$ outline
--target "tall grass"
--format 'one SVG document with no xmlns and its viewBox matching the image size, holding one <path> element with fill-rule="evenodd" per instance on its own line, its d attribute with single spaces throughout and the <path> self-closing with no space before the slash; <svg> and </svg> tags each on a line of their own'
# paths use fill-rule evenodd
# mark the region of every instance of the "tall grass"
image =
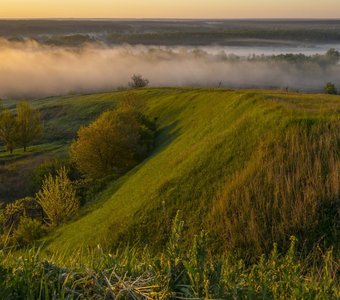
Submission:
<svg viewBox="0 0 340 300">
<path fill-rule="evenodd" d="M 227 184 L 215 202 L 210 221 L 210 227 L 215 233 L 216 239 L 224 231 L 224 238 L 228 240 L 227 251 L 243 250 L 250 257 L 269 251 L 274 242 L 279 244 L 281 248 L 287 249 L 290 243 L 289 237 L 294 234 L 301 241 L 300 246 L 309 251 L 317 244 L 326 248 L 332 245 L 339 249 L 340 191 L 340 122 L 337 120 L 325 122 L 310 123 L 305 120 L 289 126 L 281 136 L 270 138 L 270 143 L 265 141 L 244 169 L 236 174 L 231 182 Z"/>
<path fill-rule="evenodd" d="M 305 262 L 297 259 L 295 248 L 295 238 L 291 238 L 290 248 L 283 256 L 279 254 L 276 245 L 269 256 L 261 256 L 253 265 L 247 265 L 241 260 L 233 260 L 224 258 L 216 259 L 209 254 L 206 233 L 196 236 L 190 251 L 184 251 L 181 243 L 184 224 L 178 214 L 173 225 L 170 238 L 165 251 L 156 257 L 150 255 L 149 250 L 139 251 L 132 248 L 105 255 L 100 247 L 86 254 L 80 252 L 65 256 L 57 253 L 48 257 L 40 255 L 39 250 L 30 249 L 20 254 L 4 250 L 0 251 L 0 299 L 336 299 L 340 298 L 339 277 L 339 265 L 333 258 L 332 251 L 325 252 L 320 266 L 306 268 Z"/>
</svg>

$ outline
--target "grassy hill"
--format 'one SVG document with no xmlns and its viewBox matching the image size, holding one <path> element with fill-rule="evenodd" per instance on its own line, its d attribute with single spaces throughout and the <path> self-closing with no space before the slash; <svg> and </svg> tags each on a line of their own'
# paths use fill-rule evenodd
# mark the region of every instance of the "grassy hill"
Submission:
<svg viewBox="0 0 340 300">
<path fill-rule="evenodd" d="M 111 181 L 101 193 L 94 193 L 75 219 L 51 232 L 44 240 L 43 248 L 14 249 L 4 244 L 0 250 L 0 299 L 71 299 L 88 298 L 113 299 L 121 297 L 128 299 L 244 299 L 339 299 L 340 158 L 340 97 L 256 90 L 188 89 L 154 88 L 135 91 L 140 99 L 145 102 L 145 113 L 157 122 L 158 130 L 155 149 L 145 161 L 116 181 Z M 34 106 L 40 109 L 45 123 L 45 132 L 40 144 L 31 146 L 25 154 L 22 149 L 16 149 L 12 155 L 0 151 L 0 198 L 10 200 L 20 193 L 25 195 L 29 190 L 24 190 L 34 169 L 40 164 L 53 158 L 67 158 L 69 145 L 80 126 L 88 124 L 102 112 L 119 104 L 123 92 L 76 96 L 56 97 L 33 101 Z M 16 104 L 7 100 L 5 105 L 11 107 Z"/>
<path fill-rule="evenodd" d="M 49 251 L 72 251 L 77 248 L 102 246 L 110 248 L 122 244 L 148 244 L 156 251 L 161 249 L 167 239 L 173 217 L 179 209 L 185 221 L 185 243 L 190 244 L 194 235 L 206 229 L 214 252 L 239 251 L 243 255 L 250 256 L 271 250 L 274 241 L 284 248 L 288 245 L 290 235 L 296 235 L 306 248 L 318 241 L 326 246 L 338 241 L 339 183 L 340 96 L 307 95 L 274 91 L 232 91 L 226 90 L 153 88 L 136 91 L 138 96 L 145 101 L 147 114 L 152 118 L 156 118 L 159 132 L 155 149 L 148 159 L 107 188 L 84 207 L 77 219 L 56 230 L 48 237 L 46 244 Z M 37 101 L 35 105 L 41 109 L 46 121 L 46 134 L 44 142 L 65 145 L 70 141 L 81 124 L 87 124 L 102 111 L 116 104 L 120 96 L 120 92 L 46 99 Z"/>
<path fill-rule="evenodd" d="M 157 120 L 158 132 L 155 149 L 150 157 L 117 181 L 110 183 L 106 189 L 87 203 L 76 219 L 52 232 L 45 243 L 49 251 L 72 251 L 77 248 L 102 246 L 109 248 L 122 244 L 148 244 L 156 251 L 160 250 L 167 240 L 172 221 L 177 211 L 181 210 L 186 225 L 184 243 L 189 245 L 193 237 L 203 229 L 207 230 L 212 250 L 221 253 L 232 251 L 248 257 L 271 250 L 274 241 L 282 248 L 287 248 L 291 234 L 297 236 L 304 248 L 309 250 L 317 241 L 320 245 L 329 246 L 339 242 L 339 184 L 340 96 L 288 93 L 278 91 L 203 89 L 190 89 L 154 88 L 135 91 L 139 98 L 145 102 L 146 114 Z M 34 105 L 40 109 L 45 125 L 45 133 L 40 145 L 30 147 L 25 154 L 20 148 L 11 155 L 1 152 L 0 157 L 2 162 L 0 176 L 2 197 L 12 200 L 18 195 L 28 191 L 24 188 L 30 180 L 29 174 L 39 164 L 54 157 L 67 158 L 68 145 L 81 125 L 88 124 L 103 111 L 114 106 L 120 101 L 122 92 L 56 97 L 33 101 Z M 8 100 L 5 105 L 11 107 L 16 103 Z"/>
</svg>

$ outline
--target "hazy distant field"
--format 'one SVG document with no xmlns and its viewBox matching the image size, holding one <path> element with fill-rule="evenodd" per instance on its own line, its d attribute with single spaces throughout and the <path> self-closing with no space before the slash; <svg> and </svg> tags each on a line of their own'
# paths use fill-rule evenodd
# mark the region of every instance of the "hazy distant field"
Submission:
<svg viewBox="0 0 340 300">
<path fill-rule="evenodd" d="M 329 62 L 325 54 L 331 47 L 340 51 L 340 20 L 334 20 L 213 20 L 43 20 L 0 20 L 0 75 L 3 79 L 0 83 L 0 98 L 33 98 L 83 92 L 99 92 L 127 86 L 130 77 L 135 73 L 143 75 L 149 79 L 151 86 L 250 88 L 269 88 L 298 90 L 312 92 L 321 92 L 325 84 L 330 81 L 338 85 L 340 81 L 340 67 L 337 60 Z"/>
</svg>

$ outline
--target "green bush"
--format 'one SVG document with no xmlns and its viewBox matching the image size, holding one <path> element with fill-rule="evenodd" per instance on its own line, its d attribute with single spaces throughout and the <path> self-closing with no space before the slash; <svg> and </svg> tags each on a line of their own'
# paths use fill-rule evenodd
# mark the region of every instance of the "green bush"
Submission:
<svg viewBox="0 0 340 300">
<path fill-rule="evenodd" d="M 45 178 L 51 174 L 52 176 L 56 176 L 58 171 L 59 170 L 63 167 L 64 167 L 68 170 L 70 179 L 75 180 L 79 178 L 80 176 L 78 172 L 75 169 L 69 160 L 65 159 L 53 159 L 44 162 L 37 167 L 33 172 L 31 178 L 31 192 L 34 193 L 38 192 L 42 185 Z"/>
<path fill-rule="evenodd" d="M 40 222 L 40 221 L 25 216 L 20 218 L 20 221 L 18 226 L 14 232 L 12 238 L 15 243 L 21 246 L 28 245 L 37 240 L 41 238 L 47 234 L 47 227 Z"/>
<path fill-rule="evenodd" d="M 104 112 L 92 123 L 87 127 L 83 127 L 78 131 L 77 138 L 71 145 L 70 150 L 70 155 L 78 170 L 88 178 L 93 179 L 100 179 L 112 175 L 120 176 L 135 166 L 141 160 L 145 157 L 152 147 L 153 137 L 151 123 L 131 103 L 126 103 L 115 110 Z"/>
<path fill-rule="evenodd" d="M 28 217 L 37 219 L 41 221 L 43 220 L 43 212 L 41 207 L 35 199 L 31 197 L 27 197 L 7 204 L 4 208 L 1 213 L 1 225 L 4 231 L 8 231 L 8 230 L 17 228 L 19 224 L 21 217 L 27 216 Z"/>
<path fill-rule="evenodd" d="M 57 226 L 67 220 L 75 214 L 79 209 L 80 203 L 78 198 L 76 195 L 76 191 L 74 185 L 68 177 L 68 173 L 65 166 L 58 171 L 56 176 L 54 177 L 50 174 L 44 181 L 41 189 L 36 195 L 37 200 L 43 209 L 45 213 L 48 218 L 48 222 L 53 226 Z"/>
</svg>

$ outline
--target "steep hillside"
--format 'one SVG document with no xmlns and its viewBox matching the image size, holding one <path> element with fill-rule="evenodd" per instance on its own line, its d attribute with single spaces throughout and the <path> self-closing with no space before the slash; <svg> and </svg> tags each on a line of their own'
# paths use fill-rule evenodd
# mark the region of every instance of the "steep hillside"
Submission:
<svg viewBox="0 0 340 300">
<path fill-rule="evenodd" d="M 49 251 L 70 251 L 82 247 L 94 247 L 100 244 L 105 247 L 112 247 L 122 243 L 151 245 L 154 250 L 160 249 L 168 237 L 171 222 L 177 210 L 181 210 L 186 223 L 185 234 L 187 243 L 202 229 L 206 228 L 215 252 L 236 250 L 250 256 L 271 249 L 274 241 L 284 248 L 288 243 L 290 235 L 295 235 L 302 241 L 312 245 L 317 241 L 328 245 L 336 241 L 339 230 L 336 223 L 339 217 L 339 151 L 340 129 L 340 96 L 289 94 L 275 91 L 240 91 L 189 89 L 144 89 L 137 92 L 141 99 L 145 99 L 147 114 L 156 119 L 159 131 L 156 148 L 150 157 L 119 180 L 114 182 L 85 208 L 76 220 L 58 229 L 49 236 L 46 244 Z M 100 111 L 112 105 L 120 97 L 118 93 L 43 100 L 38 106 L 57 113 L 47 125 L 54 133 L 72 136 L 81 123 L 86 123 Z M 59 130 L 52 130 L 53 126 Z"/>
</svg>

